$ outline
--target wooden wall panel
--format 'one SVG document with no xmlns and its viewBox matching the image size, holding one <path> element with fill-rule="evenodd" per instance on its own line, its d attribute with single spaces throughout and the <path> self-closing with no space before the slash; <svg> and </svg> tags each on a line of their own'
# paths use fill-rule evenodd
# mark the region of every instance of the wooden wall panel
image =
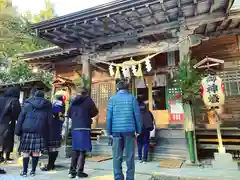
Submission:
<svg viewBox="0 0 240 180">
<path fill-rule="evenodd" d="M 220 37 L 212 38 L 207 41 L 205 41 L 200 45 L 192 48 L 192 53 L 193 57 L 197 59 L 199 61 L 207 56 L 209 57 L 221 59 L 225 61 L 223 69 L 221 75 L 222 73 L 224 77 L 225 71 L 227 75 L 228 73 L 227 72 L 232 71 L 236 71 L 239 69 L 240 65 L 240 55 L 238 37 L 236 36 L 223 36 L 225 37 Z M 229 95 L 227 94 L 224 107 L 223 108 L 223 113 L 221 117 L 222 117 L 223 123 L 226 123 L 232 121 L 240 121 L 240 96 L 236 95 Z M 204 124 L 209 123 L 208 118 L 206 111 L 202 102 L 198 102 L 202 104 L 202 105 L 199 109 L 199 106 L 195 108 L 195 119 L 197 124 Z"/>
<path fill-rule="evenodd" d="M 193 57 L 197 59 L 199 61 L 207 56 L 209 57 L 221 59 L 225 61 L 226 68 L 229 68 L 229 65 L 233 64 L 240 60 L 240 53 L 238 45 L 238 40 L 237 36 L 223 36 L 225 37 L 220 37 L 212 38 L 207 41 L 203 41 L 201 45 L 192 48 L 192 53 Z M 234 68 L 233 66 L 230 67 Z"/>
</svg>

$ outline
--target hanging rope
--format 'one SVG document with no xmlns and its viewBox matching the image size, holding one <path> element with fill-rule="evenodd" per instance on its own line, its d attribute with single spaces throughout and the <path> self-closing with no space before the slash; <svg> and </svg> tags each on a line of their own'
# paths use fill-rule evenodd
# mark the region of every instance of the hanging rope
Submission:
<svg viewBox="0 0 240 180">
<path fill-rule="evenodd" d="M 184 38 L 173 45 L 169 45 L 160 52 L 154 54 L 146 57 L 143 59 L 139 61 L 135 61 L 135 63 L 131 65 L 135 65 L 135 66 L 139 64 L 143 63 L 147 60 L 151 60 L 151 59 L 159 54 L 161 54 L 161 53 L 166 51 L 176 46 L 177 45 L 178 45 L 184 41 L 188 39 L 190 39 L 190 37 L 188 36 Z M 104 64 L 111 65 L 109 66 L 123 67 L 123 63 L 118 63 L 120 64 L 116 63 L 103 61 L 95 59 L 91 59 L 91 61 L 92 61 Z"/>
</svg>

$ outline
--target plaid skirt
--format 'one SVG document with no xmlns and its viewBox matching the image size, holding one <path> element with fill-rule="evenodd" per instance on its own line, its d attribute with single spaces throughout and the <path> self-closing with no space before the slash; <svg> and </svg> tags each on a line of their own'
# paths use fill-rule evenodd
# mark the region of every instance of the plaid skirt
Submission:
<svg viewBox="0 0 240 180">
<path fill-rule="evenodd" d="M 20 138 L 19 152 L 27 153 L 34 152 L 39 152 L 44 151 L 45 147 L 44 139 L 40 134 L 32 133 L 23 133 Z"/>
</svg>

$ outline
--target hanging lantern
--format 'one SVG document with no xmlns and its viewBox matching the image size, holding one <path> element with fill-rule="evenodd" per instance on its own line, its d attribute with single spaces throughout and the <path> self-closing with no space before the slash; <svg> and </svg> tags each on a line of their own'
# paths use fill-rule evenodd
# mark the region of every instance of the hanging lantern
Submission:
<svg viewBox="0 0 240 180">
<path fill-rule="evenodd" d="M 208 108 L 213 108 L 220 107 L 224 105 L 225 98 L 224 91 L 224 86 L 222 80 L 219 76 L 211 75 L 208 76 L 202 79 L 201 86 L 201 92 L 203 100 L 205 104 Z"/>
<path fill-rule="evenodd" d="M 150 59 L 148 57 L 146 61 L 145 62 L 146 67 L 148 73 L 149 72 L 152 70 L 151 62 L 150 64 Z"/>
<path fill-rule="evenodd" d="M 121 77 L 120 71 L 120 67 L 118 66 L 117 65 L 116 70 L 115 79 L 120 79 Z"/>
<path fill-rule="evenodd" d="M 138 63 L 138 70 L 136 74 L 137 74 L 137 77 L 143 77 L 142 66 L 141 62 L 139 65 Z"/>
<path fill-rule="evenodd" d="M 111 77 L 113 77 L 115 73 L 114 72 L 112 63 L 109 67 L 109 72 Z"/>
</svg>

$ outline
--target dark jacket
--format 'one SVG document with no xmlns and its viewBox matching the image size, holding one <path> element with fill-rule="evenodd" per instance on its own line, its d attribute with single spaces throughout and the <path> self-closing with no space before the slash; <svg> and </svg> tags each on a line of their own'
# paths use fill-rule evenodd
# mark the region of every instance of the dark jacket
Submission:
<svg viewBox="0 0 240 180">
<path fill-rule="evenodd" d="M 145 130 L 152 131 L 154 128 L 154 119 L 152 114 L 148 109 L 144 102 L 139 102 L 140 111 L 141 113 L 142 123 L 142 127 L 145 132 Z"/>
<path fill-rule="evenodd" d="M 112 135 L 114 133 L 134 133 L 136 132 L 140 134 L 142 129 L 142 125 L 139 107 L 138 103 L 135 97 L 126 90 L 121 90 L 117 92 L 117 94 L 110 99 L 107 106 L 107 133 L 108 135 Z"/>
<path fill-rule="evenodd" d="M 98 110 L 94 102 L 91 97 L 87 96 L 76 96 L 76 97 L 72 102 L 69 108 L 68 115 L 72 120 L 72 130 L 79 129 L 91 129 L 92 122 L 92 118 L 98 115 Z"/>
<path fill-rule="evenodd" d="M 51 133 L 52 133 L 51 128 L 52 120 L 53 116 L 52 111 L 52 107 L 51 103 L 47 100 L 41 97 L 34 97 L 27 99 L 24 103 L 24 105 L 20 114 L 18 120 L 15 132 L 16 135 L 19 136 L 23 133 L 37 133 L 41 135 L 46 139 L 44 140 L 49 140 L 52 138 Z"/>
<path fill-rule="evenodd" d="M 60 141 L 61 139 L 61 134 L 64 121 L 65 107 L 62 101 L 56 101 L 52 103 L 54 104 L 53 105 L 52 107 L 53 111 L 53 115 L 52 128 L 51 127 L 52 131 L 52 141 Z"/>
<path fill-rule="evenodd" d="M 21 110 L 21 108 L 19 100 L 20 92 L 18 88 L 12 87 L 13 88 L 9 88 L 5 93 L 4 96 L 0 97 L 0 151 L 4 150 L 6 152 L 12 152 L 14 144 L 14 132 L 16 121 L 18 117 Z"/>
</svg>

